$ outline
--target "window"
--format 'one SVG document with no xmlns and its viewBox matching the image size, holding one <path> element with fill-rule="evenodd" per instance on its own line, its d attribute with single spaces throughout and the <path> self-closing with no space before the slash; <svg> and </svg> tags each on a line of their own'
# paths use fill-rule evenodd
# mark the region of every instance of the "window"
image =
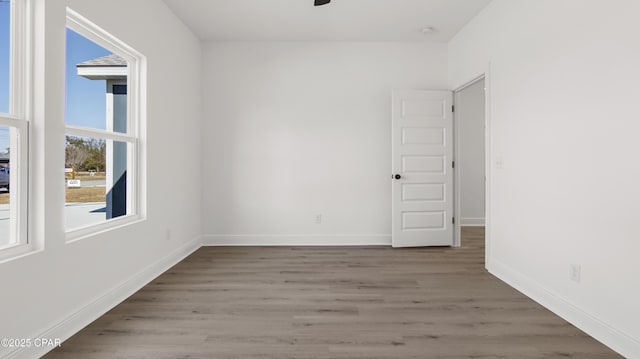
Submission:
<svg viewBox="0 0 640 359">
<path fill-rule="evenodd" d="M 142 57 L 137 52 L 71 10 L 68 9 L 66 43 L 66 93 L 65 192 L 66 196 L 65 209 L 66 227 L 68 239 L 74 239 L 140 218 L 138 190 L 139 186 L 139 105 L 140 93 L 139 80 Z"/>
<path fill-rule="evenodd" d="M 25 79 L 27 61 L 25 55 L 26 43 L 26 19 L 27 1 L 1 0 L 0 5 L 0 261 L 29 249 L 27 237 L 27 221 L 28 125 L 28 91 Z"/>
</svg>

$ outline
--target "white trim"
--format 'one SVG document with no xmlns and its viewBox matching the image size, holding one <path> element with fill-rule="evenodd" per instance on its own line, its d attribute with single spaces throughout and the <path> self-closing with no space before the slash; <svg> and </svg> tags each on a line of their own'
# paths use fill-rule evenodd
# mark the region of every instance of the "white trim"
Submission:
<svg viewBox="0 0 640 359">
<path fill-rule="evenodd" d="M 454 218 L 459 219 L 454 222 L 454 226 L 453 230 L 454 234 L 454 238 L 453 247 L 459 247 L 462 245 L 461 240 L 461 225 L 460 221 L 461 215 L 461 189 L 460 163 L 459 157 L 461 152 L 460 137 L 460 120 L 458 115 L 460 106 L 458 103 L 459 91 L 461 90 L 453 90 L 453 107 L 458 107 L 457 111 L 454 110 L 453 115 L 454 157 L 454 161 L 459 163 L 453 170 L 454 181 L 453 185 L 454 191 L 453 197 L 454 203 Z"/>
<path fill-rule="evenodd" d="M 32 95 L 31 77 L 32 67 L 31 44 L 32 28 L 32 4 L 30 0 L 10 2 L 10 33 L 9 96 L 9 112 L 0 114 L 0 125 L 9 127 L 9 145 L 11 149 L 10 160 L 10 180 L 11 184 L 9 218 L 10 216 L 9 236 L 14 242 L 12 246 L 0 249 L 0 263 L 12 260 L 33 252 L 37 249 L 31 242 L 28 235 L 29 196 L 29 148 L 29 141 L 30 131 L 29 120 L 31 115 Z"/>
<path fill-rule="evenodd" d="M 117 53 L 118 55 L 128 61 L 129 63 L 136 62 L 144 56 L 133 48 L 120 40 L 72 9 L 68 7 L 66 8 L 67 20 L 67 27 L 92 41 L 97 43 L 109 51 Z"/>
<path fill-rule="evenodd" d="M 145 220 L 138 215 L 127 215 L 104 221 L 98 224 L 92 224 L 84 227 L 67 229 L 66 233 L 66 242 L 70 243 L 93 236 L 128 225 L 144 221 Z"/>
<path fill-rule="evenodd" d="M 489 61 L 485 74 L 485 159 L 485 243 L 485 268 L 488 269 L 491 262 L 491 254 L 492 226 L 491 222 L 492 214 L 492 194 L 493 172 L 492 162 L 493 156 L 491 137 L 492 128 L 491 123 L 491 105 L 492 97 L 491 93 L 492 87 L 491 81 L 492 79 L 491 64 Z"/>
<path fill-rule="evenodd" d="M 132 143 L 136 141 L 136 137 L 121 133 L 95 129 L 91 129 L 77 126 L 67 125 L 65 130 L 67 135 L 77 136 L 82 137 L 101 138 L 101 139 L 117 141 L 122 142 L 128 142 Z"/>
<path fill-rule="evenodd" d="M 143 269 L 113 288 L 109 289 L 105 293 L 59 322 L 51 324 L 48 328 L 31 337 L 34 338 L 59 338 L 64 341 L 100 317 L 166 271 L 183 260 L 201 247 L 201 237 L 198 236 L 180 247 L 168 255 Z M 45 347 L 31 347 L 18 349 L 4 353 L 0 350 L 0 358 L 38 358 L 55 348 Z"/>
<path fill-rule="evenodd" d="M 10 182 L 11 190 L 9 194 L 10 198 L 9 215 L 9 234 L 11 239 L 15 240 L 13 245 L 0 249 L 0 262 L 8 261 L 34 250 L 34 246 L 30 245 L 28 238 L 28 190 L 29 186 L 28 175 L 28 154 L 29 146 L 28 142 L 29 124 L 27 121 L 16 121 L 12 127 L 9 127 L 10 147 L 12 150 L 10 156 Z"/>
<path fill-rule="evenodd" d="M 459 225 L 460 227 L 471 226 L 484 226 L 485 224 L 485 219 L 484 217 L 480 218 L 476 218 L 466 217 L 468 218 L 461 217 Z"/>
<path fill-rule="evenodd" d="M 211 234 L 203 236 L 203 246 L 391 246 L 391 234 L 375 235 L 292 235 L 288 234 L 284 235 L 266 235 L 244 234 Z"/>
<path fill-rule="evenodd" d="M 28 16 L 26 3 L 22 1 L 13 1 L 9 4 L 11 8 L 10 13 L 10 48 L 9 93 L 9 113 L 15 115 L 19 118 L 24 119 L 25 111 L 25 104 L 29 95 L 25 91 L 27 87 L 26 80 L 27 70 L 24 65 L 27 61 L 26 52 L 28 36 L 27 20 Z"/>
<path fill-rule="evenodd" d="M 19 126 L 20 124 L 25 122 L 24 120 L 16 116 L 4 114 L 5 113 L 0 113 L 0 126 Z"/>
<path fill-rule="evenodd" d="M 470 81 L 460 86 L 453 91 L 456 92 L 460 92 L 469 87 L 475 84 L 480 81 L 484 80 L 485 78 L 485 74 L 481 74 Z"/>
<path fill-rule="evenodd" d="M 574 305 L 568 300 L 498 260 L 493 259 L 488 269 L 490 273 L 567 321 L 602 343 L 626 357 L 631 358 L 640 358 L 640 341 L 636 340 L 628 333 L 622 332 L 600 319 L 590 314 L 584 310 Z"/>
</svg>

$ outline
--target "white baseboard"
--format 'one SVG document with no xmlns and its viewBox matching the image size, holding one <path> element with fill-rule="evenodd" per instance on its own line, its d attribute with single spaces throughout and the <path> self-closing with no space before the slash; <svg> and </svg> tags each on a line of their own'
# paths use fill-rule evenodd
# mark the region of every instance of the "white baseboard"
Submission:
<svg viewBox="0 0 640 359">
<path fill-rule="evenodd" d="M 63 342 L 110 310 L 176 264 L 201 247 L 201 237 L 196 237 L 165 257 L 143 269 L 116 287 L 110 290 L 97 299 L 81 308 L 71 315 L 60 322 L 56 323 L 41 333 L 32 336 L 32 338 L 60 338 Z M 30 347 L 17 349 L 6 354 L 5 358 L 15 359 L 20 358 L 39 358 L 54 348 L 48 347 Z"/>
<path fill-rule="evenodd" d="M 460 222 L 460 226 L 485 226 L 485 218 L 483 217 L 480 218 L 462 217 Z"/>
<path fill-rule="evenodd" d="M 391 235 L 216 235 L 212 234 L 203 236 L 203 246 L 359 246 L 376 245 L 391 246 Z"/>
<path fill-rule="evenodd" d="M 488 268 L 489 272 L 519 291 L 553 312 L 620 354 L 630 359 L 640 359 L 640 341 L 634 338 L 629 334 L 622 332 L 571 303 L 556 293 L 549 290 L 543 286 L 517 271 L 497 260 L 493 257 Z"/>
</svg>

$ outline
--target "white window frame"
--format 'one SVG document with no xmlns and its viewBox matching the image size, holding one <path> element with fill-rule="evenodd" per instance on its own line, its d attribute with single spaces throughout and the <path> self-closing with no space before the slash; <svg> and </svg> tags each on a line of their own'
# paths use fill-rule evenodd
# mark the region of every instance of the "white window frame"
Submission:
<svg viewBox="0 0 640 359">
<path fill-rule="evenodd" d="M 141 86 L 145 61 L 145 57 L 137 51 L 110 34 L 70 8 L 67 8 L 67 28 L 68 28 L 123 58 L 128 61 L 127 86 L 127 133 L 122 133 L 69 125 L 65 125 L 65 135 L 94 138 L 124 142 L 128 144 L 127 167 L 127 214 L 98 224 L 94 224 L 79 228 L 65 228 L 67 242 L 79 240 L 109 230 L 140 221 L 144 219 L 141 209 L 141 184 L 140 180 L 141 148 L 142 101 L 144 97 L 142 93 L 143 87 Z"/>
<path fill-rule="evenodd" d="M 0 263 L 15 258 L 32 251 L 36 247 L 29 241 L 28 232 L 28 197 L 29 183 L 28 179 L 29 171 L 29 121 L 31 114 L 31 88 L 30 84 L 31 56 L 30 48 L 31 40 L 31 0 L 12 0 L 11 5 L 11 13 L 10 17 L 11 29 L 9 99 L 9 113 L 0 113 L 0 126 L 7 126 L 11 128 L 10 135 L 10 145 L 11 149 L 10 160 L 10 234 L 13 245 L 0 249 Z"/>
</svg>

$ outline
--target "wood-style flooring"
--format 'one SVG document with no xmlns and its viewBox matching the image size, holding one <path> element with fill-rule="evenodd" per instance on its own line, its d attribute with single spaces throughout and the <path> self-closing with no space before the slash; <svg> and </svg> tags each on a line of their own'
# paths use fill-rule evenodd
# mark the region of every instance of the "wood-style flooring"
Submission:
<svg viewBox="0 0 640 359">
<path fill-rule="evenodd" d="M 48 354 L 47 358 L 336 358 L 616 358 L 620 356 L 568 323 L 486 272 L 484 268 L 484 232 L 482 228 L 464 228 L 462 248 L 435 248 L 395 249 L 379 247 L 203 247 L 168 271 Z"/>
</svg>

